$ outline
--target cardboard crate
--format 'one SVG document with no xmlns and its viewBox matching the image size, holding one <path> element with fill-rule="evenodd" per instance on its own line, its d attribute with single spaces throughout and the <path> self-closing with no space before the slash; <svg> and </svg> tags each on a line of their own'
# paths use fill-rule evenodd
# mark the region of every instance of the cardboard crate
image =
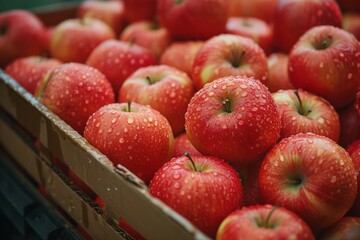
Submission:
<svg viewBox="0 0 360 240">
<path fill-rule="evenodd" d="M 12 157 L 23 173 L 45 189 L 52 203 L 57 206 L 77 224 L 83 228 L 95 239 L 128 239 L 128 235 L 118 228 L 117 223 L 119 218 L 124 219 L 147 239 L 182 239 L 209 239 L 205 235 L 184 218 L 178 214 L 159 200 L 151 196 L 145 183 L 125 168 L 114 168 L 108 158 L 92 146 L 78 133 L 44 106 L 0 69 L 0 148 Z M 62 175 L 53 164 L 51 159 L 54 155 L 61 160 L 104 201 L 106 208 L 103 212 L 96 204 L 78 191 Z M 54 25 L 63 20 L 75 16 L 77 6 L 72 5 L 64 7 L 54 6 L 35 12 L 47 25 Z M 36 148 L 34 141 L 36 138 L 41 144 L 41 148 Z"/>
</svg>

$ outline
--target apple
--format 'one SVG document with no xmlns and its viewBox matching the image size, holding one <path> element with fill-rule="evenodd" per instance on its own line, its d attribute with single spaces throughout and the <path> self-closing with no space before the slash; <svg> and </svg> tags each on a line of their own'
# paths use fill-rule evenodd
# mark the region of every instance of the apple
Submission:
<svg viewBox="0 0 360 240">
<path fill-rule="evenodd" d="M 48 58 L 40 56 L 31 56 L 27 57 L 24 57 L 16 59 L 12 62 L 7 65 L 4 71 L 15 80 L 23 87 L 29 92 L 34 95 L 36 88 L 38 84 L 44 77 L 48 71 L 62 64 L 59 60 L 52 58 Z"/>
<path fill-rule="evenodd" d="M 190 221 L 197 227 L 210 237 L 214 237 L 221 222 L 225 217 L 233 211 L 241 207 L 243 195 L 242 190 L 241 181 L 236 172 L 231 166 L 216 157 L 196 155 L 192 156 L 187 154 L 183 156 L 173 158 L 157 171 L 149 186 L 150 193 L 161 200 L 166 204 Z"/>
<path fill-rule="evenodd" d="M 0 13 L 0 50 L 1 54 L 0 61 L 0 68 L 4 68 L 11 62 L 18 58 L 36 55 L 40 55 L 45 54 L 48 50 L 48 40 L 45 26 L 41 20 L 36 15 L 29 11 L 17 9 L 19 10 L 11 10 Z"/>
<path fill-rule="evenodd" d="M 104 22 L 94 18 L 84 17 L 85 18 L 66 19 L 55 26 L 51 42 L 50 50 L 51 56 L 65 63 L 72 62 L 85 63 L 85 62 L 93 50 L 101 43 L 106 40 L 116 38 L 114 31 Z"/>
<path fill-rule="evenodd" d="M 191 75 L 194 60 L 197 53 L 200 48 L 204 43 L 204 41 L 176 41 L 171 44 L 165 49 L 160 58 L 159 63 L 171 66 L 176 68 L 187 73 L 190 77 Z"/>
<path fill-rule="evenodd" d="M 280 90 L 295 89 L 294 88 L 289 78 L 288 71 L 288 55 L 280 52 L 270 54 L 267 58 L 268 66 L 269 70 L 269 74 L 268 79 L 267 86 L 272 93 L 277 91 Z"/>
<path fill-rule="evenodd" d="M 270 54 L 273 50 L 273 31 L 271 26 L 266 22 L 262 20 L 257 18 L 247 17 L 230 17 L 227 22 L 226 27 L 226 33 L 247 37 L 252 39 L 263 49 L 266 54 Z"/>
<path fill-rule="evenodd" d="M 311 133 L 298 133 L 282 140 L 269 151 L 261 164 L 259 175 L 259 188 L 262 196 L 265 202 L 271 204 L 287 208 L 289 210 L 294 212 L 307 222 L 315 234 L 340 220 L 350 209 L 355 199 L 357 191 L 357 187 L 356 172 L 351 158 L 345 150 L 329 138 Z"/>
<path fill-rule="evenodd" d="M 235 240 L 258 240 L 265 239 L 269 240 L 286 239 L 316 240 L 310 228 L 299 216 L 285 208 L 267 204 L 265 205 L 255 205 L 247 207 L 243 207 L 242 209 L 234 211 L 228 216 L 225 219 L 221 224 L 218 230 L 216 237 L 217 240 L 226 240 L 230 239 Z"/>
<path fill-rule="evenodd" d="M 297 133 L 305 133 L 310 132 L 327 137 L 338 143 L 340 130 L 340 122 L 338 113 L 328 101 L 312 93 L 299 89 L 294 89 L 290 90 L 280 90 L 272 94 L 276 104 L 280 112 L 282 124 L 281 125 L 281 135 L 280 139 L 286 138 Z"/>
<path fill-rule="evenodd" d="M 111 85 L 104 75 L 96 69 L 86 65 L 78 63 L 67 63 L 59 66 L 48 72 L 48 73 L 39 84 L 35 92 L 37 99 L 60 118 L 67 123 L 80 134 L 82 134 L 86 123 L 89 117 L 102 106 L 108 104 L 113 103 L 115 99 Z"/>
<path fill-rule="evenodd" d="M 157 4 L 157 0 L 122 0 L 124 7 L 125 17 L 128 22 L 133 22 L 141 20 L 148 20 L 154 18 L 156 14 L 157 8 L 156 9 Z"/>
<path fill-rule="evenodd" d="M 349 154 L 353 161 L 354 166 L 356 171 L 357 181 L 357 193 L 356 198 L 352 207 L 350 210 L 350 214 L 357 216 L 360 216 L 360 175 L 359 177 L 360 171 L 360 137 L 359 139 L 355 141 L 350 145 L 346 148 L 346 150 Z"/>
<path fill-rule="evenodd" d="M 124 5 L 122 0 L 111 0 L 107 1 L 95 0 L 87 0 L 82 2 L 81 2 L 78 8 L 77 13 L 77 17 L 81 18 L 88 17 L 94 18 L 102 21 L 108 24 L 112 28 L 116 35 L 120 34 L 122 29 L 125 24 L 125 18 Z"/>
<path fill-rule="evenodd" d="M 154 109 L 149 106 L 142 105 L 134 102 L 128 103 L 115 103 L 104 106 L 97 111 L 89 118 L 84 131 L 84 136 L 86 140 L 109 158 L 113 163 L 115 167 L 122 166 L 128 169 L 148 184 L 157 170 L 172 157 L 173 143 L 174 139 L 170 125 L 164 116 Z"/>
<path fill-rule="evenodd" d="M 274 37 L 274 41 L 279 50 L 286 53 L 290 52 L 293 46 L 306 31 L 313 27 L 323 25 L 331 25 L 337 27 L 342 27 L 342 14 L 338 5 L 335 0 L 309 0 L 305 1 L 293 0 L 278 0 L 275 11 L 275 15 L 273 23 Z"/>
<path fill-rule="evenodd" d="M 173 131 L 174 135 L 177 135 L 185 130 L 185 114 L 189 103 L 195 92 L 193 83 L 186 73 L 166 65 L 153 65 L 155 66 L 142 67 L 136 71 L 125 80 L 119 91 L 119 95 L 118 102 L 124 102 L 133 101 L 145 105 L 149 105 L 161 113 L 169 122 Z"/>
<path fill-rule="evenodd" d="M 346 216 L 332 226 L 324 231 L 324 232 L 319 239 L 322 240 L 339 240 L 337 239 L 346 240 L 355 240 L 360 239 L 360 217 L 348 216 Z"/>
<path fill-rule="evenodd" d="M 267 85 L 268 71 L 267 60 L 264 52 L 252 39 L 231 34 L 222 34 L 207 40 L 199 50 L 194 60 L 192 72 L 192 78 L 197 89 L 201 89 L 206 84 L 218 78 L 234 75 L 242 75 L 260 80 L 263 84 Z"/>
<path fill-rule="evenodd" d="M 174 148 L 172 157 L 178 157 L 182 156 L 186 153 L 188 153 L 192 156 L 197 155 L 201 155 L 191 143 L 189 139 L 188 138 L 186 133 L 182 133 L 178 135 L 177 135 L 174 140 Z"/>
<path fill-rule="evenodd" d="M 353 103 L 352 104 L 348 106 L 339 110 L 338 110 L 340 121 L 340 130 L 339 145 L 340 145 L 345 148 L 347 147 L 356 140 L 360 138 L 360 118 L 357 110 Z"/>
<path fill-rule="evenodd" d="M 342 28 L 346 31 L 352 33 L 360 42 L 360 12 L 345 12 L 343 15 L 343 19 Z"/>
<path fill-rule="evenodd" d="M 106 41 L 105 41 L 95 48 L 88 58 L 86 64 L 95 68 L 101 71 L 107 78 L 110 82 L 114 90 L 115 94 L 117 94 L 124 81 L 134 72 L 139 68 L 152 65 L 156 65 L 157 61 L 154 55 L 149 50 L 131 42 L 127 42 L 111 39 Z"/>
<path fill-rule="evenodd" d="M 261 82 L 256 79 L 238 76 L 231 76 L 218 79 L 206 85 L 196 93 L 189 103 L 187 111 L 185 115 L 185 124 L 186 132 L 190 141 L 199 152 L 205 155 L 211 155 L 225 160 L 234 165 L 247 165 L 255 162 L 261 159 L 264 155 L 276 142 L 280 135 L 280 130 L 281 124 L 279 112 L 273 98 L 268 90 Z"/>
<path fill-rule="evenodd" d="M 261 19 L 269 23 L 273 21 L 275 10 L 278 0 L 251 0 L 253 1 L 245 0 L 231 0 L 230 12 L 230 16 L 248 17 L 252 17 Z"/>
<path fill-rule="evenodd" d="M 157 13 L 161 25 L 168 29 L 169 31 L 175 38 L 191 40 L 204 40 L 224 32 L 228 16 L 230 1 L 228 0 L 176 0 L 178 1 L 170 0 L 157 0 Z"/>
<path fill-rule="evenodd" d="M 304 89 L 326 99 L 337 109 L 348 105 L 355 100 L 357 89 L 360 84 L 360 42 L 351 34 L 342 29 L 331 26 L 318 26 L 310 29 L 302 36 L 293 48 L 289 55 L 289 60 L 288 67 L 290 80 L 295 87 Z"/>
<path fill-rule="evenodd" d="M 132 41 L 138 45 L 146 48 L 150 50 L 158 60 L 162 53 L 172 41 L 171 37 L 167 29 L 161 26 L 155 21 L 143 20 L 144 21 L 139 21 L 131 23 L 125 27 L 120 36 L 120 40 L 129 42 Z"/>
</svg>

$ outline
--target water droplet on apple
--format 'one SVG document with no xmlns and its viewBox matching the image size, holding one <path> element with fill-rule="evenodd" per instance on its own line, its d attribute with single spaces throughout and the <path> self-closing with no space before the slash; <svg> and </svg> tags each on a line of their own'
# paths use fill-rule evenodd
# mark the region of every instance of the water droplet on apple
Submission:
<svg viewBox="0 0 360 240">
<path fill-rule="evenodd" d="M 318 163 L 320 166 L 323 162 L 323 159 L 319 159 Z"/>
<path fill-rule="evenodd" d="M 353 76 L 352 73 L 349 73 L 347 77 L 348 79 L 352 79 Z"/>
<path fill-rule="evenodd" d="M 178 165 L 176 165 L 171 168 L 172 170 L 176 170 L 180 169 L 180 166 Z"/>
<path fill-rule="evenodd" d="M 176 182 L 174 185 L 174 188 L 179 190 L 181 187 L 180 183 Z"/>
<path fill-rule="evenodd" d="M 127 121 L 130 125 L 131 124 L 134 122 L 134 119 L 132 118 L 128 118 Z"/>
<path fill-rule="evenodd" d="M 311 139 L 307 139 L 307 141 L 310 145 L 311 144 L 315 142 Z"/>
<path fill-rule="evenodd" d="M 173 178 L 176 180 L 180 179 L 181 178 L 181 174 L 176 172 L 173 174 Z"/>
<path fill-rule="evenodd" d="M 249 94 L 246 92 L 242 92 L 241 95 L 243 97 L 245 97 Z"/>
<path fill-rule="evenodd" d="M 330 181 L 331 183 L 335 183 L 337 181 L 337 177 L 336 176 L 332 176 Z"/>
<path fill-rule="evenodd" d="M 123 130 L 126 134 L 128 132 L 128 128 L 124 127 Z"/>
<path fill-rule="evenodd" d="M 239 126 L 243 126 L 244 125 L 244 121 L 242 120 L 241 119 L 238 123 Z"/>
<path fill-rule="evenodd" d="M 282 163 L 284 160 L 284 156 L 282 155 L 280 155 L 279 159 Z"/>
<path fill-rule="evenodd" d="M 124 143 L 124 139 L 122 138 L 120 138 L 119 141 L 119 143 Z"/>
</svg>

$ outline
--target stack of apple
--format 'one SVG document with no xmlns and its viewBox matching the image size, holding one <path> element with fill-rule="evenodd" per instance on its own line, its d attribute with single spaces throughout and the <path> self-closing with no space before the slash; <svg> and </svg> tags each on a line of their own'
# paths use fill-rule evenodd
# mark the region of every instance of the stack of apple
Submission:
<svg viewBox="0 0 360 240">
<path fill-rule="evenodd" d="M 0 66 L 40 101 L 82 135 L 112 161 L 115 167 L 126 167 L 149 185 L 150 192 L 189 220 L 211 238 L 224 239 L 329 239 L 348 231 L 359 239 L 360 213 L 359 140 L 360 98 L 360 2 L 341 0 L 255 0 L 113 0 L 109 1 L 85 1 L 81 3 L 76 18 L 65 20 L 57 25 L 48 27 L 32 13 L 22 10 L 0 13 Z"/>
</svg>

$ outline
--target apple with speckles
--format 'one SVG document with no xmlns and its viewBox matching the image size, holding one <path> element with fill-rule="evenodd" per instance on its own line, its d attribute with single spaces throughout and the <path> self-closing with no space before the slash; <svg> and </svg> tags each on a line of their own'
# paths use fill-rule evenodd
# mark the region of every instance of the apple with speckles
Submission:
<svg viewBox="0 0 360 240">
<path fill-rule="evenodd" d="M 225 32 L 225 27 L 229 12 L 230 0 L 175 0 L 157 0 L 157 14 L 161 25 L 168 29 L 171 34 L 177 39 L 198 40 L 204 40 L 219 34 Z"/>
<path fill-rule="evenodd" d="M 346 150 L 349 154 L 353 161 L 354 166 L 357 174 L 357 195 L 353 205 L 351 209 L 350 210 L 350 215 L 359 216 L 360 216 L 360 139 L 359 139 L 355 141 L 346 148 Z"/>
<path fill-rule="evenodd" d="M 160 169 L 156 173 L 149 186 L 150 193 L 161 200 L 173 209 L 193 223 L 197 227 L 210 237 L 215 237 L 216 232 L 220 224 L 225 217 L 233 211 L 241 207 L 243 195 L 242 190 L 241 181 L 236 172 L 233 168 L 222 160 L 211 156 L 204 156 L 187 154 L 182 156 L 173 158 Z"/>
<path fill-rule="evenodd" d="M 283 52 L 288 53 L 301 36 L 309 29 L 316 26 L 326 25 L 338 27 L 342 27 L 342 14 L 340 9 L 335 0 L 309 0 L 305 1 L 293 0 L 278 0 L 275 10 L 275 15 L 273 19 L 274 39 L 275 44 L 278 49 Z"/>
<path fill-rule="evenodd" d="M 120 41 L 111 39 L 103 42 L 97 47 L 94 50 L 90 55 L 86 62 L 86 64 L 95 68 L 101 71 L 108 79 L 112 85 L 113 88 L 116 95 L 118 94 L 120 88 L 125 80 L 134 72 L 139 68 L 152 65 L 156 65 L 157 61 L 154 55 L 147 49 L 131 42 Z"/>
<path fill-rule="evenodd" d="M 159 59 L 164 50 L 169 46 L 172 40 L 169 31 L 158 23 L 157 21 L 153 20 L 154 21 L 148 20 L 144 20 L 142 21 L 138 21 L 130 24 L 125 27 L 120 36 L 120 40 L 129 42 L 132 41 L 136 44 L 145 48 L 149 49 L 154 55 L 158 59 Z"/>
<path fill-rule="evenodd" d="M 163 166 L 172 156 L 174 137 L 169 123 L 166 118 L 153 108 L 133 102 L 126 103 L 115 103 L 104 106 L 97 111 L 89 118 L 84 131 L 84 136 L 87 141 L 108 157 L 113 163 L 116 168 L 119 164 L 128 169 L 145 182 L 149 183 L 157 170 Z"/>
<path fill-rule="evenodd" d="M 280 90 L 295 89 L 294 88 L 289 78 L 288 71 L 288 55 L 284 53 L 278 52 L 270 54 L 267 58 L 268 66 L 269 70 L 269 74 L 268 79 L 267 86 L 272 93 L 277 91 Z"/>
<path fill-rule="evenodd" d="M 201 155 L 192 144 L 188 138 L 186 133 L 185 132 L 176 136 L 174 140 L 174 146 L 173 157 L 178 157 L 182 156 L 186 153 L 189 153 L 191 156 L 196 155 Z"/>
<path fill-rule="evenodd" d="M 288 67 L 290 80 L 295 88 L 301 88 L 320 96 L 327 100 L 337 109 L 344 107 L 350 104 L 354 101 L 360 82 L 360 42 L 351 34 L 342 29 L 331 26 L 318 26 L 310 29 L 302 36 L 293 48 L 289 55 Z"/>
<path fill-rule="evenodd" d="M 230 17 L 227 22 L 226 27 L 226 33 L 233 34 L 250 38 L 254 40 L 264 51 L 267 55 L 273 52 L 273 31 L 271 25 L 264 21 L 260 19 L 249 17 Z"/>
<path fill-rule="evenodd" d="M 195 57 L 191 76 L 197 89 L 201 89 L 205 84 L 222 77 L 234 75 L 243 75 L 248 77 L 252 77 L 259 80 L 266 85 L 268 76 L 268 69 L 266 56 L 263 50 L 252 39 L 232 34 L 221 34 L 207 40 L 199 50 Z"/>
<path fill-rule="evenodd" d="M 5 72 L 15 80 L 23 87 L 29 92 L 34 95 L 36 88 L 39 83 L 45 76 L 48 71 L 62 64 L 59 60 L 52 58 L 48 58 L 40 56 L 31 56 L 27 57 L 19 58 L 8 64 L 5 69 Z"/>
<path fill-rule="evenodd" d="M 316 234 L 340 220 L 349 210 L 353 204 L 357 193 L 357 185 L 356 172 L 351 158 L 345 150 L 329 138 L 311 133 L 298 133 L 282 140 L 269 151 L 261 164 L 259 175 L 259 186 L 260 192 L 265 202 L 271 204 L 284 207 L 294 212 L 307 222 L 314 232 Z"/>
<path fill-rule="evenodd" d="M 39 84 L 35 92 L 35 97 L 51 111 L 60 117 L 64 121 L 80 134 L 82 134 L 86 123 L 89 117 L 101 107 L 110 103 L 114 103 L 115 97 L 110 83 L 103 74 L 96 69 L 84 64 L 76 63 L 67 63 L 59 66 L 48 72 Z"/>
<path fill-rule="evenodd" d="M 326 136 L 336 142 L 339 142 L 340 124 L 339 115 L 330 103 L 324 99 L 312 93 L 299 89 L 292 89 L 288 90 L 280 90 L 272 94 L 281 116 L 281 135 L 280 139 L 286 138 L 297 133 L 304 133 L 311 132 L 320 135 Z"/>
<path fill-rule="evenodd" d="M 98 19 L 106 23 L 112 28 L 116 35 L 120 34 L 121 31 L 125 24 L 125 16 L 124 5 L 122 0 L 111 0 L 107 1 L 89 0 L 81 2 L 78 8 L 77 12 L 77 16 L 80 18 L 89 17 L 93 18 Z"/>
<path fill-rule="evenodd" d="M 197 53 L 200 48 L 204 43 L 204 41 L 175 41 L 165 49 L 160 58 L 159 62 L 162 64 L 168 65 L 176 68 L 187 73 L 190 77 L 191 75 L 194 60 Z"/>
<path fill-rule="evenodd" d="M 279 112 L 273 98 L 268 90 L 260 81 L 250 78 L 239 76 L 230 76 L 217 79 L 212 82 L 207 84 L 195 94 L 188 105 L 188 109 L 185 115 L 185 122 L 186 132 L 190 141 L 199 152 L 205 155 L 210 155 L 224 159 L 234 165 L 248 165 L 260 160 L 264 155 L 276 142 L 280 135 L 281 122 Z"/>
<path fill-rule="evenodd" d="M 150 106 L 160 112 L 169 122 L 175 136 L 184 131 L 185 115 L 188 105 L 195 92 L 193 83 L 186 73 L 166 65 L 153 65 L 155 66 L 142 67 L 136 71 L 125 80 L 119 92 L 118 102 L 126 102 L 131 101 Z"/>
<path fill-rule="evenodd" d="M 11 62 L 18 58 L 36 55 L 41 55 L 48 52 L 48 41 L 49 41 L 45 26 L 41 20 L 32 12 L 18 9 L 19 10 L 11 10 L 0 13 L 0 50 L 1 54 L 0 61 L 0 68 L 4 68 Z"/>
<path fill-rule="evenodd" d="M 237 210 L 233 212 L 227 217 L 224 220 L 219 227 L 216 238 L 218 240 L 261 240 L 265 239 L 270 240 L 286 239 L 309 240 L 316 240 L 308 224 L 302 220 L 299 216 L 285 208 L 267 204 L 265 205 L 254 205 Z"/>
<path fill-rule="evenodd" d="M 115 33 L 109 25 L 100 20 L 88 17 L 82 18 L 66 19 L 55 26 L 52 35 L 50 46 L 50 52 L 51 56 L 65 63 L 72 62 L 85 63 L 85 62 L 93 50 L 101 43 L 109 39 L 115 39 L 116 37 Z"/>
</svg>

